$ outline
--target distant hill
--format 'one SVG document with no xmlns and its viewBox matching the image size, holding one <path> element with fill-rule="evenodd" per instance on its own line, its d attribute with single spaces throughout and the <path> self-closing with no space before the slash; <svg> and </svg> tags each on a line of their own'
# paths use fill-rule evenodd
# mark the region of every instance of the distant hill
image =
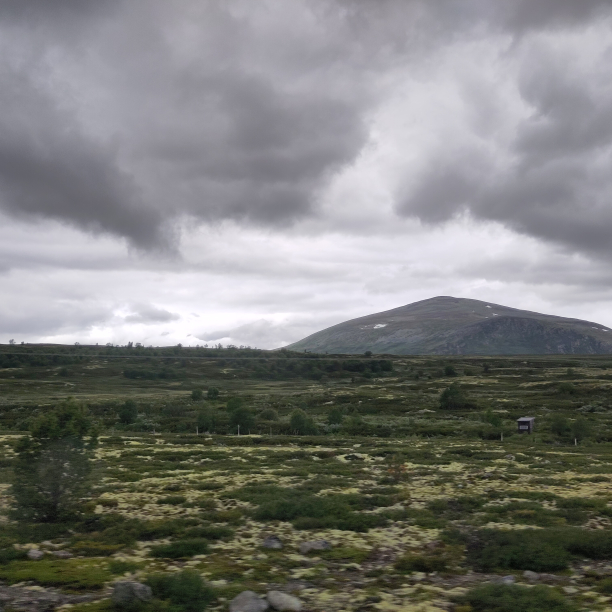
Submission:
<svg viewBox="0 0 612 612">
<path fill-rule="evenodd" d="M 601 354 L 612 353 L 612 330 L 596 323 L 526 311 L 477 300 L 440 296 L 379 313 L 347 321 L 313 334 L 287 347 L 292 350 L 351 354 L 362 353 L 369 350 L 377 354 L 460 354 L 471 355 L 562 354 Z"/>
</svg>

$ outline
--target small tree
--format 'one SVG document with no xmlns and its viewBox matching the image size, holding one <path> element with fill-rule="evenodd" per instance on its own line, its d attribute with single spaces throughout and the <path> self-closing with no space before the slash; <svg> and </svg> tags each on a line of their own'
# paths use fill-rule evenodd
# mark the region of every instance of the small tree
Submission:
<svg viewBox="0 0 612 612">
<path fill-rule="evenodd" d="M 344 416 L 343 411 L 338 407 L 333 407 L 328 414 L 328 425 L 338 425 L 342 423 Z"/>
<path fill-rule="evenodd" d="M 198 413 L 196 422 L 197 428 L 199 432 L 212 432 L 216 429 L 217 420 L 212 410 L 203 410 Z"/>
<path fill-rule="evenodd" d="M 457 383 L 453 383 L 441 393 L 439 404 L 440 409 L 458 410 L 470 408 L 474 405 L 469 401 L 461 387 Z"/>
<path fill-rule="evenodd" d="M 90 484 L 88 479 L 91 469 L 91 458 L 97 439 L 86 410 L 70 398 L 52 412 L 45 414 L 32 425 L 30 435 L 21 439 L 17 445 L 14 473 L 15 477 L 11 492 L 15 500 L 15 507 L 12 514 L 18 521 L 59 522 L 72 518 L 77 514 L 80 500 L 87 492 Z"/>
<path fill-rule="evenodd" d="M 135 422 L 138 416 L 138 411 L 136 402 L 128 398 L 120 408 L 118 412 L 119 419 L 122 424 L 128 425 Z"/>
<path fill-rule="evenodd" d="M 457 376 L 457 372 L 453 365 L 446 365 L 444 369 L 444 375 L 448 377 L 453 377 Z"/>
<path fill-rule="evenodd" d="M 590 433 L 591 428 L 588 420 L 583 417 L 578 417 L 571 425 L 571 434 L 574 439 L 575 443 L 580 441 L 587 437 Z"/>
<path fill-rule="evenodd" d="M 195 401 L 201 401 L 203 397 L 203 393 L 202 389 L 193 389 L 191 395 L 191 399 Z"/>
<path fill-rule="evenodd" d="M 555 414 L 552 419 L 550 428 L 552 433 L 558 436 L 562 437 L 567 435 L 570 431 L 570 427 L 568 419 L 559 414 Z"/>
<path fill-rule="evenodd" d="M 244 433 L 246 433 L 255 426 L 255 419 L 251 411 L 247 408 L 241 406 L 231 412 L 230 423 L 232 429 L 238 431 L 238 429 Z"/>
<path fill-rule="evenodd" d="M 219 389 L 214 387 L 209 387 L 207 391 L 207 399 L 212 400 L 216 400 L 219 396 Z"/>
<path fill-rule="evenodd" d="M 317 433 L 317 429 L 313 419 L 308 416 L 302 409 L 297 409 L 292 412 L 290 419 L 290 427 L 293 432 L 299 435 L 313 435 Z"/>
<path fill-rule="evenodd" d="M 228 412 L 232 412 L 237 409 L 241 407 L 242 407 L 243 401 L 241 398 L 237 397 L 232 397 L 234 398 L 230 398 L 226 404 L 226 408 Z"/>
</svg>

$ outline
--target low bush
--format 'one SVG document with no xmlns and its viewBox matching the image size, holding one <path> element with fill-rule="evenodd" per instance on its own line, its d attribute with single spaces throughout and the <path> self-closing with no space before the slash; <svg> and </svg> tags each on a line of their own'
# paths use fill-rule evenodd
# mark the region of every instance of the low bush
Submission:
<svg viewBox="0 0 612 612">
<path fill-rule="evenodd" d="M 128 572 L 135 572 L 140 567 L 138 563 L 117 560 L 113 560 L 108 563 L 108 569 L 111 574 L 116 575 L 122 575 Z"/>
<path fill-rule="evenodd" d="M 432 556 L 414 555 L 406 555 L 398 560 L 394 566 L 396 570 L 402 573 L 422 572 L 426 573 L 439 572 L 444 572 L 447 568 L 446 560 L 442 556 L 436 555 Z"/>
<path fill-rule="evenodd" d="M 195 555 L 206 554 L 208 551 L 208 544 L 205 539 L 197 538 L 198 539 L 179 540 L 166 545 L 160 545 L 152 547 L 151 552 L 151 557 L 162 558 L 167 558 L 178 559 L 191 557 Z"/>
<path fill-rule="evenodd" d="M 487 584 L 471 590 L 455 600 L 459 605 L 454 608 L 456 612 L 548 612 L 576 612 L 578 608 L 566 601 L 562 595 L 554 589 L 541 585 L 529 588 L 516 585 Z"/>
<path fill-rule="evenodd" d="M 151 587 L 154 597 L 160 600 L 170 602 L 169 612 L 200 612 L 216 599 L 213 590 L 205 583 L 197 572 L 187 570 L 171 574 L 157 574 L 147 577 L 146 584 Z"/>
<path fill-rule="evenodd" d="M 185 538 L 203 538 L 207 540 L 228 540 L 232 538 L 234 534 L 233 530 L 227 527 L 217 526 L 201 526 L 199 527 L 195 527 L 188 529 L 185 533 Z"/>
</svg>

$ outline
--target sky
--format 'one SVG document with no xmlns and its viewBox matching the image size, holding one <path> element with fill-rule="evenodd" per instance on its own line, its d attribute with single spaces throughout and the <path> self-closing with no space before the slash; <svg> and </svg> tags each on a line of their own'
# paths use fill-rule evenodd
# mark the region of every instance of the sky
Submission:
<svg viewBox="0 0 612 612">
<path fill-rule="evenodd" d="M 2 0 L 0 8 L 0 342 L 37 342 L 205 346 L 220 343 L 276 349 L 338 322 L 440 295 L 452 295 L 612 325 L 612 3 L 608 0 L 136 0 Z"/>
</svg>

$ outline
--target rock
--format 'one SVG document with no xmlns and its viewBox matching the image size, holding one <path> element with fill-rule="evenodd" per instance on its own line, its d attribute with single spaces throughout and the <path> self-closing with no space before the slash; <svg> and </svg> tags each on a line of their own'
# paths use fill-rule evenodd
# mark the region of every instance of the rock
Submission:
<svg viewBox="0 0 612 612">
<path fill-rule="evenodd" d="M 133 581 L 120 581 L 113 584 L 112 601 L 116 606 L 125 607 L 141 602 L 149 601 L 152 597 L 152 591 L 150 587 L 141 583 Z"/>
<path fill-rule="evenodd" d="M 504 458 L 511 461 L 515 460 L 515 456 L 511 454 L 508 454 L 504 456 Z"/>
<path fill-rule="evenodd" d="M 51 554 L 59 558 L 67 559 L 68 558 L 72 558 L 73 554 L 68 551 L 64 550 L 60 550 L 56 551 L 52 551 Z"/>
<path fill-rule="evenodd" d="M 262 546 L 269 549 L 283 549 L 283 544 L 279 537 L 275 535 L 267 536 L 264 540 Z"/>
<path fill-rule="evenodd" d="M 267 593 L 267 599 L 270 605 L 279 612 L 300 612 L 302 608 L 302 603 L 298 598 L 279 591 L 271 591 Z"/>
<path fill-rule="evenodd" d="M 439 540 L 434 540 L 424 545 L 424 549 L 425 548 L 429 550 L 434 550 L 438 549 L 445 548 L 445 543 Z"/>
<path fill-rule="evenodd" d="M 264 599 L 260 598 L 254 591 L 243 591 L 230 602 L 229 608 L 230 612 L 263 612 L 268 609 L 268 602 Z"/>
<path fill-rule="evenodd" d="M 512 575 L 508 575 L 501 578 L 500 581 L 501 584 L 509 585 L 514 584 L 516 578 Z"/>
<path fill-rule="evenodd" d="M 525 570 L 523 573 L 523 577 L 528 580 L 531 581 L 536 581 L 540 579 L 540 574 L 537 573 L 529 570 Z"/>
<path fill-rule="evenodd" d="M 44 552 L 38 549 L 30 549 L 27 554 L 27 557 L 32 560 L 38 560 L 43 558 L 44 554 Z"/>
<path fill-rule="evenodd" d="M 312 541 L 302 542 L 299 546 L 299 552 L 304 555 L 312 551 L 317 551 L 328 550 L 332 548 L 331 543 L 325 540 L 318 540 Z"/>
</svg>

